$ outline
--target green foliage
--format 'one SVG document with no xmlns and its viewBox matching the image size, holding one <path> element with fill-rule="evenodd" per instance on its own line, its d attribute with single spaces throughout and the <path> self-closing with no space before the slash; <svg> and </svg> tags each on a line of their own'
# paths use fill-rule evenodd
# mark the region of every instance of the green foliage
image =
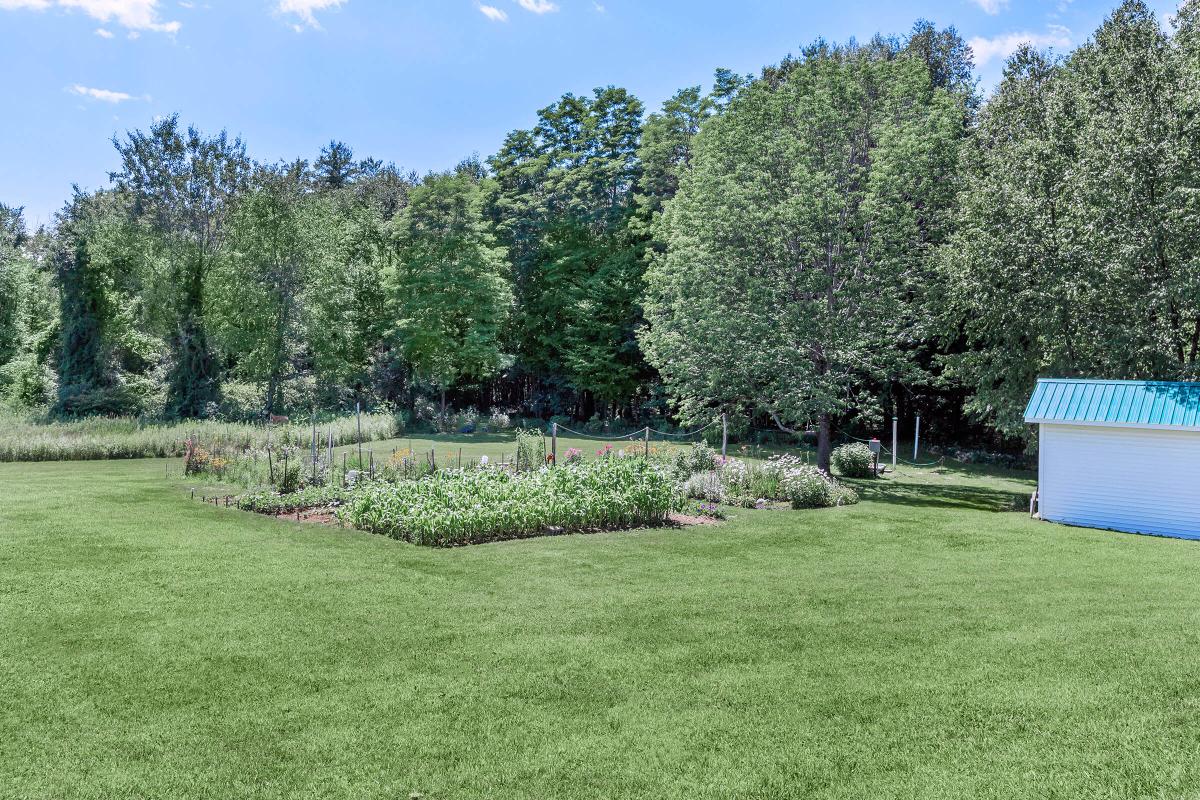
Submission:
<svg viewBox="0 0 1200 800">
<path fill-rule="evenodd" d="M 597 89 L 592 97 L 568 95 L 541 111 L 535 129 L 510 133 L 500 151 L 488 161 L 498 181 L 490 211 L 512 260 L 517 314 L 513 333 L 518 369 L 548 383 L 565 383 L 592 404 L 598 399 L 610 405 L 630 398 L 646 369 L 633 335 L 639 321 L 642 238 L 629 230 L 640 166 L 637 153 L 641 130 L 642 103 L 620 88 Z"/>
<path fill-rule="evenodd" d="M 781 70 L 777 79 L 755 83 L 739 93 L 723 114 L 708 121 L 695 141 L 692 165 L 659 222 L 667 252 L 648 271 L 647 316 L 650 323 L 639 339 L 686 419 L 700 419 L 715 407 L 770 416 L 782 426 L 818 425 L 822 466 L 827 466 L 831 417 L 870 403 L 859 395 L 867 383 L 913 373 L 895 345 L 917 315 L 908 284 L 925 270 L 929 242 L 940 236 L 953 198 L 952 177 L 963 118 L 961 99 L 932 85 L 925 62 L 872 48 L 818 46 Z"/>
<path fill-rule="evenodd" d="M 262 490 L 243 494 L 237 498 L 237 507 L 242 510 L 263 514 L 276 514 L 293 513 L 298 510 L 338 506 L 344 502 L 350 493 L 338 485 L 332 486 L 311 486 L 295 491 L 283 494 L 273 491 Z"/>
<path fill-rule="evenodd" d="M 1010 58 L 998 89 L 983 110 L 962 160 L 963 183 L 954 239 L 940 252 L 948 315 L 947 338 L 959 350 L 945 357 L 952 377 L 973 389 L 966 411 L 1007 434 L 1028 436 L 1022 413 L 1036 377 L 1049 375 L 1123 378 L 1193 379 L 1200 375 L 1200 275 L 1195 267 L 1200 211 L 1194 200 L 1200 140 L 1195 111 L 1200 105 L 1200 69 L 1196 4 L 1182 4 L 1174 39 L 1164 35 L 1152 10 L 1138 0 L 1121 3 L 1087 43 L 1061 61 L 1024 47 Z"/>
<path fill-rule="evenodd" d="M 854 504 L 858 501 L 857 494 L 851 489 L 838 483 L 827 473 L 814 466 L 801 465 L 788 468 L 782 476 L 780 484 L 783 495 L 795 509 L 822 508 Z"/>
<path fill-rule="evenodd" d="M 443 392 L 460 381 L 478 381 L 490 378 L 509 362 L 502 351 L 501 336 L 512 302 L 503 247 L 498 247 L 482 215 L 485 189 L 476 177 L 464 170 L 453 173 L 430 176 L 410 193 L 409 203 L 395 229 L 400 256 L 391 284 L 398 317 L 395 334 L 402 352 L 415 371 Z"/>
<path fill-rule="evenodd" d="M 669 475 L 659 467 L 638 458 L 616 458 L 519 474 L 493 469 L 442 472 L 428 479 L 394 484 L 368 483 L 355 489 L 338 515 L 357 528 L 429 546 L 450 546 L 558 533 L 664 524 L 669 513 L 679 505 L 679 498 Z"/>
<path fill-rule="evenodd" d="M 697 442 L 686 449 L 675 454 L 673 462 L 673 473 L 677 481 L 683 481 L 699 473 L 712 472 L 718 467 L 719 456 L 706 442 Z"/>
<path fill-rule="evenodd" d="M 851 443 L 840 446 L 833 450 L 831 460 L 833 466 L 841 476 L 853 478 L 866 478 L 873 477 L 873 466 L 874 460 L 872 452 L 866 444 L 858 443 Z"/>
<path fill-rule="evenodd" d="M 166 376 L 167 391 L 166 412 L 170 417 L 204 418 L 219 398 L 219 369 L 209 343 L 206 297 L 213 268 L 220 257 L 231 206 L 246 187 L 250 164 L 240 138 L 230 141 L 225 132 L 207 138 L 194 128 L 181 129 L 177 115 L 155 122 L 148 132 L 131 131 L 124 140 L 113 139 L 121 159 L 121 170 L 113 174 L 116 190 L 132 199 L 131 210 L 139 225 L 147 232 L 160 259 L 146 259 L 145 265 L 162 265 L 162 270 L 147 271 L 147 279 L 163 302 L 156 316 L 159 327 L 170 344 L 171 357 Z"/>
<path fill-rule="evenodd" d="M 546 445 L 544 435 L 538 430 L 519 429 L 516 434 L 515 466 L 518 471 L 529 471 L 540 468 L 545 462 Z"/>
</svg>

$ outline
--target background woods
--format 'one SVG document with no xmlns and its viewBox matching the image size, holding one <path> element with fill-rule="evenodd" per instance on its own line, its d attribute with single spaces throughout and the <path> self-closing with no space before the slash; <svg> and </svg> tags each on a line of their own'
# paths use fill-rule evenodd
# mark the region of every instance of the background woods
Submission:
<svg viewBox="0 0 1200 800">
<path fill-rule="evenodd" d="M 1024 48 L 1011 57 L 998 88 L 985 100 L 977 90 L 970 50 L 955 32 L 920 21 L 907 36 L 838 45 L 820 41 L 751 77 L 717 69 L 712 88 L 687 87 L 650 113 L 626 89 L 610 86 L 562 97 L 539 111 L 531 129 L 513 131 L 486 161 L 473 156 L 449 171 L 419 177 L 333 141 L 310 161 L 256 164 L 241 141 L 188 128 L 175 116 L 114 139 L 120 166 L 105 189 L 75 194 L 47 230 L 27 231 L 20 209 L 0 205 L 0 402 L 11 409 L 71 417 L 94 415 L 234 419 L 312 409 L 387 408 L 428 415 L 466 406 L 603 423 L 701 424 L 727 412 L 737 433 L 752 427 L 816 434 L 823 466 L 838 431 L 875 430 L 891 414 L 923 413 L 931 436 L 1021 445 L 1020 411 L 1037 375 L 1195 379 L 1200 348 L 1200 271 L 1196 267 L 1200 11 L 1186 3 L 1167 32 L 1140 1 L 1119 6 L 1087 43 L 1064 57 Z"/>
</svg>

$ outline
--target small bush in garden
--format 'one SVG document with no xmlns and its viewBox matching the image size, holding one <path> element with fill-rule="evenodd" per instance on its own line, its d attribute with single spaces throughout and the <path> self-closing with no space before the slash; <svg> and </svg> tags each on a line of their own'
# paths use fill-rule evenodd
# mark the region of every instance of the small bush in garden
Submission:
<svg viewBox="0 0 1200 800">
<path fill-rule="evenodd" d="M 288 494 L 296 492 L 300 488 L 302 481 L 302 466 L 299 460 L 287 460 L 275 467 L 275 485 L 281 494 Z"/>
<path fill-rule="evenodd" d="M 676 455 L 674 463 L 674 472 L 677 480 L 684 481 L 697 473 L 714 471 L 717 467 L 719 459 L 718 455 L 710 446 L 702 441 Z"/>
<path fill-rule="evenodd" d="M 714 471 L 695 473 L 682 484 L 682 493 L 692 499 L 721 503 L 726 501 L 726 492 L 721 473 Z"/>
<path fill-rule="evenodd" d="M 709 519 L 718 520 L 725 520 L 726 516 L 716 503 L 700 503 L 695 510 L 696 516 Z"/>
<path fill-rule="evenodd" d="M 540 467 L 544 459 L 544 450 L 545 444 L 544 439 L 539 431 L 523 429 L 516 432 L 516 452 L 515 456 L 516 468 L 520 471 L 528 471 Z"/>
<path fill-rule="evenodd" d="M 804 465 L 788 469 L 781 479 L 781 487 L 786 498 L 795 509 L 812 508 L 822 508 L 856 503 L 858 499 L 856 494 L 850 489 L 839 484 L 830 476 L 816 467 Z"/>
<path fill-rule="evenodd" d="M 568 465 L 581 463 L 583 460 L 583 454 L 581 449 L 572 447 L 566 450 L 564 464 Z"/>
<path fill-rule="evenodd" d="M 273 514 L 288 513 L 303 509 L 339 506 L 343 501 L 349 492 L 337 486 L 314 486 L 287 494 L 281 494 L 271 491 L 261 491 L 249 493 L 238 498 L 237 507 L 243 510 L 263 514 Z"/>
<path fill-rule="evenodd" d="M 860 443 L 851 443 L 839 447 L 834 450 L 831 456 L 832 465 L 840 475 L 852 478 L 865 478 L 873 476 L 873 455 L 868 445 Z"/>
<path fill-rule="evenodd" d="M 491 409 L 487 424 L 487 428 L 492 431 L 501 431 L 508 430 L 512 425 L 512 421 L 510 415 L 498 409 Z"/>
</svg>

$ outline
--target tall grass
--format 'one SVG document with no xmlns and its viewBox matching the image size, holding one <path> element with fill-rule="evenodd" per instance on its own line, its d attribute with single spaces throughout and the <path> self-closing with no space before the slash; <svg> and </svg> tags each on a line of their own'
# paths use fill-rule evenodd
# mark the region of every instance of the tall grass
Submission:
<svg viewBox="0 0 1200 800">
<path fill-rule="evenodd" d="M 177 457 L 183 455 L 185 438 L 195 435 L 206 448 L 215 451 L 239 450 L 266 447 L 269 435 L 271 445 L 291 445 L 307 447 L 311 440 L 312 426 L 300 423 L 267 427 L 263 424 L 216 422 L 145 423 L 136 419 L 120 418 L 97 418 L 68 422 L 43 423 L 17 418 L 0 418 L 0 462 L 25 461 L 57 461 Z M 399 418 L 389 414 L 363 414 L 362 433 L 364 441 L 393 438 L 403 432 Z M 354 416 L 348 416 L 318 424 L 318 440 L 323 444 L 332 429 L 335 446 L 357 442 L 357 425 Z"/>
</svg>

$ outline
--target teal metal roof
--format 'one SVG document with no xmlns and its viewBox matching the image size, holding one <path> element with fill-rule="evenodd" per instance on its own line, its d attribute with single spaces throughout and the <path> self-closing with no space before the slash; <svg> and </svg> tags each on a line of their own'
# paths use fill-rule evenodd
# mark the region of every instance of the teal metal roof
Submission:
<svg viewBox="0 0 1200 800">
<path fill-rule="evenodd" d="M 1082 424 L 1103 424 L 1200 429 L 1200 383 L 1141 381 L 1056 379 L 1040 379 L 1025 412 L 1026 423 L 1054 422 Z"/>
</svg>

